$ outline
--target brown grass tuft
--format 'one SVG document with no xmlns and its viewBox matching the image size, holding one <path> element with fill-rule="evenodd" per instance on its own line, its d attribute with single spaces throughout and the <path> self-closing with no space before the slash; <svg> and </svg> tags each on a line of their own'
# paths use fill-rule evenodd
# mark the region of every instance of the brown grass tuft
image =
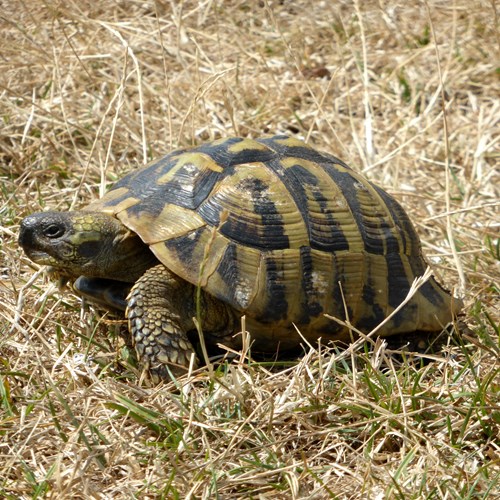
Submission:
<svg viewBox="0 0 500 500">
<path fill-rule="evenodd" d="M 0 235 L 0 498 L 24 498 L 494 498 L 500 496 L 499 227 L 500 185 L 499 160 L 498 13 L 494 1 L 355 2 L 258 1 L 45 1 L 3 2 L 0 17 Z M 294 134 L 346 160 L 399 198 L 413 218 L 427 255 L 445 285 L 463 291 L 470 333 L 462 339 L 450 339 L 443 353 L 422 368 L 416 359 L 398 366 L 380 341 L 370 350 L 360 347 L 342 355 L 323 349 L 309 351 L 299 362 L 277 368 L 239 358 L 235 363 L 197 372 L 179 382 L 152 388 L 142 384 L 119 332 L 123 328 L 78 301 L 71 293 L 61 293 L 21 254 L 16 242 L 19 221 L 29 213 L 47 208 L 65 210 L 96 198 L 120 175 L 176 147 L 234 134 L 254 136 L 279 132 Z"/>
</svg>

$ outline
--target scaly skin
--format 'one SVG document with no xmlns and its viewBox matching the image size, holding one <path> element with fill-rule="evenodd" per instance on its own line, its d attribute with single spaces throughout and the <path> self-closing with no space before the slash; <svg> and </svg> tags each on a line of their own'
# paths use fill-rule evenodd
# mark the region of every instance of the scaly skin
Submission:
<svg viewBox="0 0 500 500">
<path fill-rule="evenodd" d="M 198 362 L 194 349 L 186 333 L 195 329 L 193 318 L 197 315 L 196 304 L 197 298 L 196 287 L 179 278 L 160 264 L 147 270 L 134 286 L 127 299 L 128 303 L 126 314 L 136 351 L 143 366 L 148 369 L 155 381 L 169 379 L 170 373 L 177 375 L 185 373 L 194 355 L 193 366 L 197 368 Z M 218 300 L 202 292 L 199 298 L 199 309 L 201 326 L 209 336 L 218 337 L 217 332 L 221 332 L 221 336 L 234 328 L 234 318 L 229 308 Z"/>
<path fill-rule="evenodd" d="M 149 370 L 154 379 L 167 379 L 169 370 L 174 374 L 184 373 L 189 365 L 191 357 L 194 356 L 194 367 L 198 364 L 193 347 L 187 336 L 186 331 L 195 328 L 193 323 L 192 292 L 191 287 L 167 271 L 163 265 L 158 265 L 150 269 L 138 280 L 128 296 L 128 303 L 126 314 L 134 344 L 142 365 Z M 181 313 L 179 305 L 185 309 Z"/>
</svg>

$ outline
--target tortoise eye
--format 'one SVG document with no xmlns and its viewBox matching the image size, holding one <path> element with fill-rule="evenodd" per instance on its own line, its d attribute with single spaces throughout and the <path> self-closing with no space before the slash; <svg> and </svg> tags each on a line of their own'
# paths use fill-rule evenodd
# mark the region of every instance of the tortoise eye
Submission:
<svg viewBox="0 0 500 500">
<path fill-rule="evenodd" d="M 51 224 L 45 228 L 44 231 L 44 235 L 47 237 L 52 239 L 57 238 L 63 235 L 64 234 L 64 230 L 63 226 L 56 224 Z"/>
</svg>

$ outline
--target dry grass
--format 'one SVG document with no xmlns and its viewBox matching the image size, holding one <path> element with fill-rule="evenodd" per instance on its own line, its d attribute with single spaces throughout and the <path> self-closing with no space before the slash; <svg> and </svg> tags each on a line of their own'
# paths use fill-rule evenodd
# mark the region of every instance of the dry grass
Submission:
<svg viewBox="0 0 500 500">
<path fill-rule="evenodd" d="M 500 101 L 498 81 L 498 18 L 494 0 L 406 2 L 364 1 L 139 1 L 34 1 L 2 2 L 0 41 L 0 173 L 1 177 L 0 386 L 0 498 L 29 498 L 492 498 L 500 496 L 499 255 L 499 185 L 498 154 Z M 20 218 L 33 211 L 77 207 L 100 195 L 106 185 L 134 167 L 175 147 L 232 134 L 253 135 L 287 131 L 341 157 L 400 198 L 416 223 L 426 253 L 447 286 L 464 292 L 470 335 L 449 341 L 442 355 L 423 368 L 416 361 L 395 366 L 382 343 L 337 357 L 335 353 L 310 351 L 299 363 L 277 370 L 266 365 L 243 361 L 200 372 L 177 383 L 153 388 L 141 383 L 115 326 L 69 293 L 61 293 L 22 255 L 15 242 Z"/>
</svg>

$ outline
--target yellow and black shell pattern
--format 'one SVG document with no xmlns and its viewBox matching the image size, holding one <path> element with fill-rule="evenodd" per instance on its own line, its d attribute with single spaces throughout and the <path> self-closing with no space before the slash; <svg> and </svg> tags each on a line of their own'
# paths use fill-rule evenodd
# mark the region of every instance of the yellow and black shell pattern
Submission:
<svg viewBox="0 0 500 500">
<path fill-rule="evenodd" d="M 415 277 L 422 275 L 426 268 L 418 237 L 406 213 L 393 198 L 335 157 L 315 150 L 299 140 L 286 136 L 257 139 L 229 138 L 174 152 L 124 177 L 102 199 L 87 207 L 113 215 L 145 242 L 160 261 L 172 272 L 228 304 L 247 319 L 278 339 L 295 324 L 306 337 L 345 338 L 348 330 L 324 314 L 348 321 L 363 331 L 371 331 L 404 300 Z M 420 289 L 410 302 L 388 322 L 379 333 L 385 335 L 418 330 L 437 331 L 451 320 L 454 306 L 450 295 L 432 277 Z"/>
</svg>

